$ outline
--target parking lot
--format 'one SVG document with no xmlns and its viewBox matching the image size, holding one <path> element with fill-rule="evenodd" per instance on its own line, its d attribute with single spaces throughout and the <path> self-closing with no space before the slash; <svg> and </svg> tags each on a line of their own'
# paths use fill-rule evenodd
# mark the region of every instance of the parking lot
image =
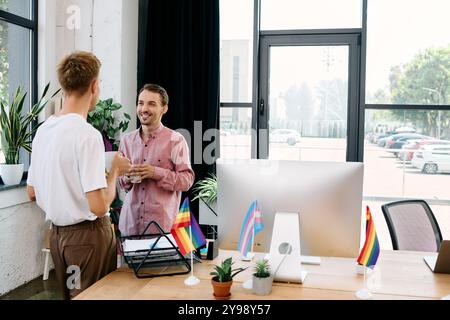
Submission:
<svg viewBox="0 0 450 320">
<path fill-rule="evenodd" d="M 438 200 L 450 200 L 450 173 L 424 174 L 418 169 L 413 167 L 409 162 L 403 162 L 385 149 L 366 141 L 364 151 L 365 178 L 364 183 L 364 195 L 372 197 L 391 197 L 396 198 L 405 197 L 409 198 L 414 197 Z M 270 159 L 276 159 L 312 161 L 345 161 L 346 149 L 346 139 L 310 138 L 301 138 L 301 142 L 292 147 L 285 143 L 270 143 Z M 240 159 L 250 158 L 251 150 L 251 136 L 239 135 L 225 137 L 221 137 L 221 157 Z"/>
</svg>

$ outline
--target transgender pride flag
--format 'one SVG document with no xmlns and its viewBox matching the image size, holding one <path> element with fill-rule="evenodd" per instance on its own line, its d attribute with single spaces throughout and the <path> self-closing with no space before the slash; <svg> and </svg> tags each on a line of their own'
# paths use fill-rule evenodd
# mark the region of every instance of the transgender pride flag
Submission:
<svg viewBox="0 0 450 320">
<path fill-rule="evenodd" d="M 251 205 L 244 219 L 238 243 L 238 251 L 245 257 L 252 246 L 254 241 L 253 237 L 264 228 L 262 220 L 261 211 L 260 212 L 256 199 Z"/>
</svg>

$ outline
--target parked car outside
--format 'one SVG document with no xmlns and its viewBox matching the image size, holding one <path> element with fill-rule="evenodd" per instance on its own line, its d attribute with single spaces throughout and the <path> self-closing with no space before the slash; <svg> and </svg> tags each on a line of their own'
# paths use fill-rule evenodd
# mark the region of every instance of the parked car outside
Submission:
<svg viewBox="0 0 450 320">
<path fill-rule="evenodd" d="M 396 134 L 389 137 L 386 141 L 385 149 L 386 148 L 391 148 L 391 145 L 395 144 L 398 140 L 403 139 L 409 138 L 412 139 L 419 139 L 430 138 L 426 136 L 421 134 L 411 133 L 403 133 L 401 134 Z"/>
<path fill-rule="evenodd" d="M 434 174 L 440 172 L 450 172 L 450 145 L 427 145 L 420 148 L 414 155 L 411 161 L 412 165 L 427 174 Z"/>
<path fill-rule="evenodd" d="M 385 147 L 386 144 L 389 138 L 390 139 L 393 135 L 391 134 L 389 135 L 388 135 L 384 137 L 377 139 L 377 141 L 376 142 L 379 147 Z"/>
<path fill-rule="evenodd" d="M 407 161 L 411 161 L 414 155 L 415 151 L 416 150 L 417 150 L 421 147 L 427 145 L 450 145 L 450 141 L 449 140 L 427 139 L 422 139 L 420 140 L 410 140 L 402 147 L 402 151 L 399 154 L 399 158 L 402 160 Z"/>
<path fill-rule="evenodd" d="M 414 137 L 404 137 L 395 141 L 394 143 L 390 144 L 387 151 L 390 152 L 394 153 L 395 156 L 399 156 L 398 155 L 401 151 L 402 147 L 411 140 L 418 140 L 418 138 Z M 422 136 L 425 138 L 426 138 L 426 136 Z"/>
<path fill-rule="evenodd" d="M 301 136 L 299 132 L 295 130 L 291 129 L 276 129 L 271 132 L 270 137 L 270 142 L 273 143 L 286 143 L 291 146 L 292 146 L 300 142 Z"/>
<path fill-rule="evenodd" d="M 391 135 L 393 134 L 391 133 L 381 133 L 379 134 L 375 134 L 370 137 L 369 141 L 372 143 L 377 144 L 379 140 L 390 136 Z"/>
</svg>

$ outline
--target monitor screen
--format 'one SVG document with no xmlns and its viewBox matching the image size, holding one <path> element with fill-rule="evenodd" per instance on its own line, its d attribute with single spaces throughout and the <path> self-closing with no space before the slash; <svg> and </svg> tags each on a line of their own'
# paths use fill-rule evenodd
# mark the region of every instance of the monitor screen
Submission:
<svg viewBox="0 0 450 320">
<path fill-rule="evenodd" d="M 363 163 L 315 162 L 268 160 L 229 160 L 219 159 L 217 163 L 218 193 L 218 240 L 220 249 L 236 250 L 242 224 L 249 207 L 253 201 L 257 199 L 265 228 L 255 236 L 254 247 L 257 252 L 269 252 L 275 212 L 288 212 L 299 213 L 301 254 L 313 256 L 357 257 L 360 245 L 362 211 Z"/>
</svg>

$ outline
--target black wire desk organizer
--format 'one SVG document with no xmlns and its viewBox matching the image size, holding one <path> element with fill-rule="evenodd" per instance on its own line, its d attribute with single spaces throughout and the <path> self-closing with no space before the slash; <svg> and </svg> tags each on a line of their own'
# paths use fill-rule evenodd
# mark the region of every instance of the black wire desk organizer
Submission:
<svg viewBox="0 0 450 320">
<path fill-rule="evenodd" d="M 182 255 L 176 243 L 169 238 L 170 233 L 166 233 L 156 221 L 151 221 L 146 227 L 143 233 L 139 235 L 123 236 L 118 237 L 121 252 L 127 264 L 134 272 L 137 278 L 146 278 L 177 275 L 188 274 L 191 270 L 191 266 L 189 260 Z M 144 250 L 129 251 L 125 251 L 124 245 L 127 240 L 151 240 L 149 248 Z M 159 233 L 146 233 L 151 225 L 154 225 Z M 158 244 L 164 244 L 164 246 L 158 246 Z"/>
</svg>

